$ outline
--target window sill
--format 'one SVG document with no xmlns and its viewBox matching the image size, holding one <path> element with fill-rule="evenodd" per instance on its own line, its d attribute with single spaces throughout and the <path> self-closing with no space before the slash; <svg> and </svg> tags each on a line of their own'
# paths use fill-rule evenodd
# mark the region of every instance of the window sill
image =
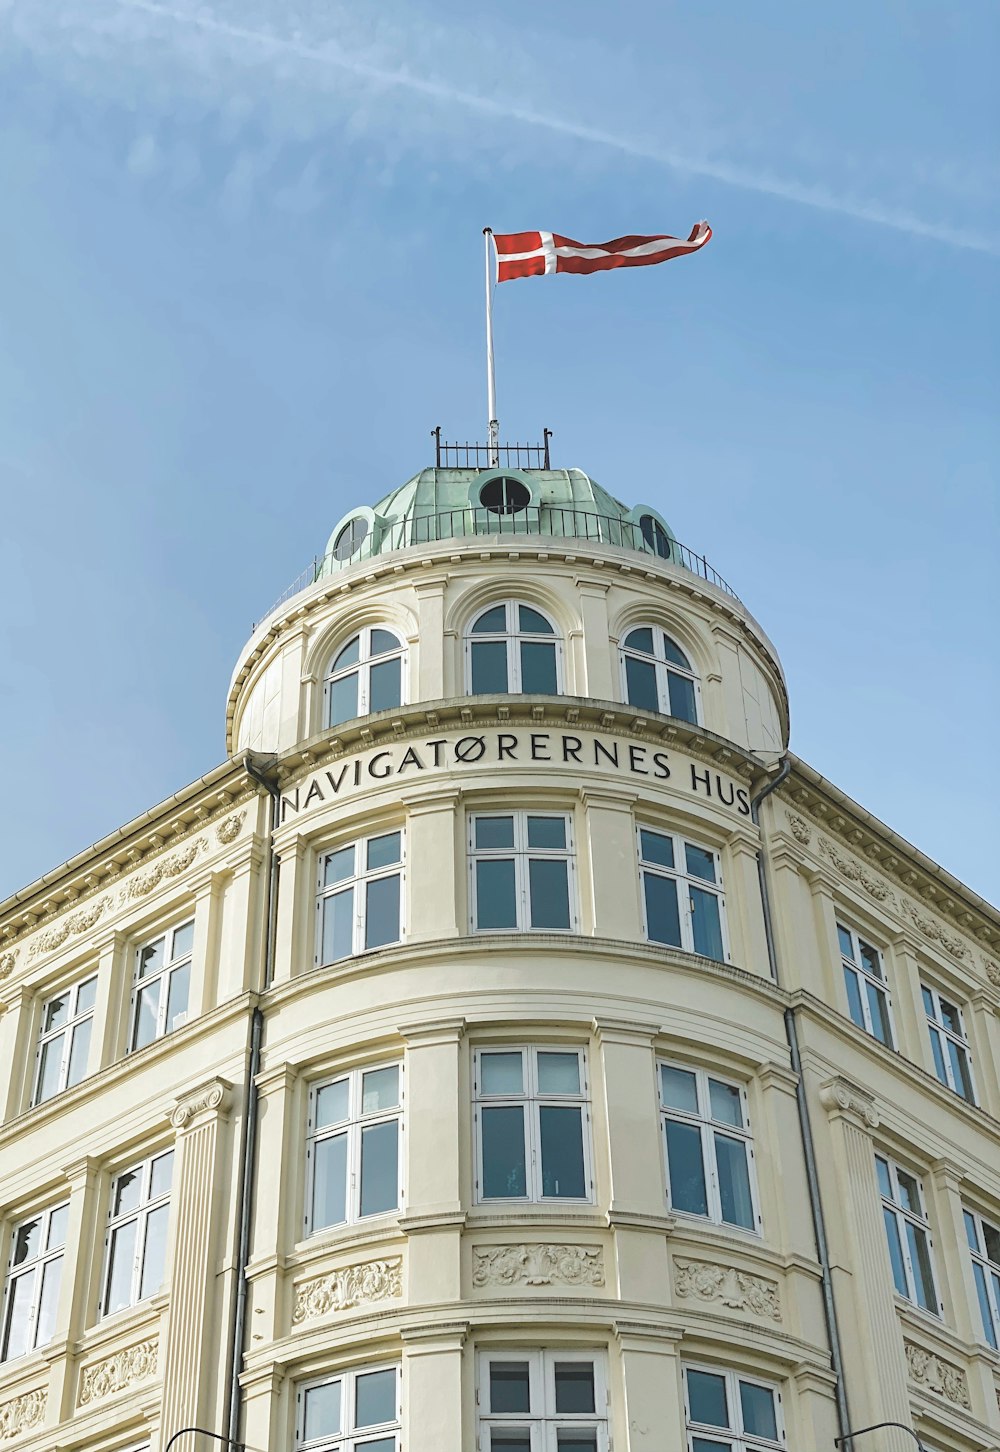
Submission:
<svg viewBox="0 0 1000 1452">
<path fill-rule="evenodd" d="M 486 1202 L 470 1207 L 465 1226 L 471 1231 L 481 1227 L 492 1227 L 506 1225 L 533 1226 L 565 1226 L 567 1222 L 602 1229 L 607 1228 L 607 1217 L 590 1202 L 568 1201 L 558 1207 L 518 1201 L 505 1211 L 497 1202 Z"/>
<path fill-rule="evenodd" d="M 320 1255 L 330 1252 L 337 1253 L 399 1237 L 403 1232 L 402 1211 L 393 1211 L 383 1215 L 370 1217 L 363 1223 L 356 1222 L 324 1228 L 304 1237 L 296 1243 L 287 1259 L 287 1267 L 293 1270 L 310 1263 Z"/>
</svg>

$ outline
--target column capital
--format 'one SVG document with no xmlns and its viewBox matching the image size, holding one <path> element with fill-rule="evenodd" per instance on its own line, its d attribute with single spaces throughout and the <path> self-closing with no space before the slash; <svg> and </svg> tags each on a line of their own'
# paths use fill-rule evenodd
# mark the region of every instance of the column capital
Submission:
<svg viewBox="0 0 1000 1452">
<path fill-rule="evenodd" d="M 947 1156 L 941 1156 L 930 1162 L 929 1171 L 936 1184 L 958 1191 L 962 1183 L 967 1177 L 967 1167 Z"/>
<path fill-rule="evenodd" d="M 190 1127 L 195 1120 L 205 1118 L 217 1119 L 225 1113 L 230 1101 L 232 1085 L 220 1078 L 214 1077 L 181 1098 L 173 1101 L 168 1110 L 168 1118 L 175 1129 L 182 1132 Z"/>
<path fill-rule="evenodd" d="M 685 1332 L 682 1327 L 654 1322 L 615 1320 L 613 1324 L 613 1332 L 623 1351 L 635 1350 L 644 1351 L 658 1349 L 667 1354 L 675 1354 L 675 1346 L 683 1339 Z M 650 1343 L 659 1343 L 658 1348 Z"/>
<path fill-rule="evenodd" d="M 461 1351 L 465 1344 L 472 1324 L 466 1320 L 453 1322 L 430 1323 L 402 1328 L 400 1334 L 409 1356 L 428 1354 L 439 1354 L 443 1351 Z"/>
<path fill-rule="evenodd" d="M 94 1156 L 84 1155 L 65 1166 L 63 1170 L 64 1177 L 69 1183 L 72 1192 L 91 1183 L 95 1180 L 101 1169 L 101 1161 Z"/>
<path fill-rule="evenodd" d="M 872 1096 L 845 1078 L 837 1076 L 826 1081 L 821 1087 L 819 1093 L 820 1100 L 832 1118 L 844 1118 L 866 1133 L 878 1129 L 880 1118 Z"/>
<path fill-rule="evenodd" d="M 459 1043 L 465 1035 L 467 1024 L 466 1017 L 462 1016 L 400 1025 L 398 1031 L 408 1047 L 426 1047 L 438 1045 Z"/>
<path fill-rule="evenodd" d="M 595 1017 L 592 1021 L 592 1030 L 599 1043 L 615 1043 L 650 1048 L 661 1030 L 659 1024 L 609 1017 Z"/>
</svg>

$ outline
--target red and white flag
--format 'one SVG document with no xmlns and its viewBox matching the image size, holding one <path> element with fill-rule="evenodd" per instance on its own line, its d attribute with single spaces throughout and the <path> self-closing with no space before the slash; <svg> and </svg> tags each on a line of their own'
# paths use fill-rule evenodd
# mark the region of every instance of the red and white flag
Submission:
<svg viewBox="0 0 1000 1452">
<path fill-rule="evenodd" d="M 528 276 L 561 273 L 587 274 L 621 267 L 652 265 L 697 251 L 712 237 L 712 229 L 706 221 L 699 221 L 686 240 L 671 236 L 626 236 L 601 244 L 583 244 L 557 234 L 536 231 L 511 234 L 494 234 L 497 257 L 497 278 L 500 282 Z"/>
</svg>

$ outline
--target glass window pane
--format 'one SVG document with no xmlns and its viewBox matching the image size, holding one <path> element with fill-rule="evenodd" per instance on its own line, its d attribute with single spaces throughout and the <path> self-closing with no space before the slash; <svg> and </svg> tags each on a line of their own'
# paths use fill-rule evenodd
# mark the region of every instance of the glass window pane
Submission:
<svg viewBox="0 0 1000 1452">
<path fill-rule="evenodd" d="M 48 1234 L 46 1240 L 46 1250 L 50 1251 L 65 1245 L 68 1224 L 69 1208 L 67 1204 L 53 1210 L 50 1215 L 49 1220 Z"/>
<path fill-rule="evenodd" d="M 584 1362 L 557 1363 L 554 1368 L 556 1414 L 592 1413 L 596 1412 L 594 1372 L 593 1364 Z"/>
<path fill-rule="evenodd" d="M 353 948 L 354 905 L 354 889 L 352 887 L 324 899 L 322 903 L 321 962 L 325 965 L 351 955 Z"/>
<path fill-rule="evenodd" d="M 937 1031 L 932 1029 L 930 1035 L 933 1057 L 937 1076 L 942 1083 L 947 1085 L 948 1079 L 942 1043 L 942 1037 Z"/>
<path fill-rule="evenodd" d="M 398 1445 L 394 1434 L 386 1437 L 380 1437 L 355 1442 L 353 1446 L 356 1452 L 398 1452 Z"/>
<path fill-rule="evenodd" d="M 43 1033 L 46 1033 L 66 1023 L 68 1019 L 71 994 L 68 991 L 50 1000 L 46 1006 L 43 1021 Z"/>
<path fill-rule="evenodd" d="M 894 1198 L 890 1175 L 887 1162 L 880 1157 L 876 1157 L 876 1168 L 878 1183 L 881 1195 L 889 1200 Z"/>
<path fill-rule="evenodd" d="M 852 942 L 850 932 L 839 923 L 837 928 L 841 953 L 846 957 L 853 961 L 854 955 Z"/>
<path fill-rule="evenodd" d="M 340 1134 L 316 1142 L 313 1149 L 314 1165 L 311 1227 L 313 1231 L 332 1225 L 342 1223 L 346 1220 L 347 1134 Z"/>
<path fill-rule="evenodd" d="M 967 1240 L 970 1249 L 975 1252 L 980 1252 L 975 1219 L 969 1211 L 965 1210 L 963 1213 L 963 1218 Z"/>
<path fill-rule="evenodd" d="M 149 1213 L 146 1223 L 146 1239 L 139 1297 L 143 1299 L 156 1293 L 164 1284 L 169 1218 L 169 1205 L 162 1205 Z"/>
<path fill-rule="evenodd" d="M 678 947 L 681 943 L 680 921 L 676 881 L 645 871 L 642 875 L 645 902 L 647 934 L 651 941 Z"/>
<path fill-rule="evenodd" d="M 704 1425 L 727 1429 L 731 1427 L 728 1409 L 725 1380 L 724 1376 L 691 1369 L 686 1372 L 690 1415 L 692 1421 Z"/>
<path fill-rule="evenodd" d="M 161 937 L 152 943 L 146 945 L 139 950 L 138 963 L 138 978 L 144 978 L 158 971 L 164 964 L 165 939 Z"/>
<path fill-rule="evenodd" d="M 400 911 L 401 881 L 398 873 L 389 876 L 375 879 L 367 884 L 366 897 L 365 948 L 372 949 L 400 940 Z"/>
<path fill-rule="evenodd" d="M 360 657 L 360 634 L 351 639 L 340 651 L 334 659 L 331 669 L 331 674 L 358 663 Z"/>
<path fill-rule="evenodd" d="M 662 1100 L 665 1106 L 695 1114 L 698 1110 L 696 1074 L 663 1063 L 660 1068 Z"/>
<path fill-rule="evenodd" d="M 673 841 L 670 837 L 660 833 L 645 829 L 640 829 L 640 855 L 644 861 L 670 868 L 674 868 L 674 856 Z"/>
<path fill-rule="evenodd" d="M 355 860 L 356 852 L 355 845 L 353 844 L 326 855 L 324 861 L 323 886 L 328 887 L 344 881 L 353 877 L 355 872 Z"/>
<path fill-rule="evenodd" d="M 710 882 L 716 882 L 716 862 L 714 854 L 710 851 L 686 842 L 684 845 L 687 871 L 689 874 Z"/>
<path fill-rule="evenodd" d="M 154 1200 L 169 1192 L 171 1186 L 174 1155 L 173 1150 L 154 1159 L 151 1170 L 149 1199 Z"/>
<path fill-rule="evenodd" d="M 519 608 L 519 630 L 523 633 L 529 633 L 550 635 L 555 634 L 552 625 L 537 611 L 522 604 Z"/>
<path fill-rule="evenodd" d="M 78 1015 L 90 1011 L 94 1006 L 96 1000 L 97 984 L 97 977 L 95 976 L 80 984 L 77 993 L 77 999 L 76 1010 Z"/>
<path fill-rule="evenodd" d="M 508 692 L 507 641 L 474 641 L 471 646 L 471 663 L 472 669 L 471 694 L 502 694 Z"/>
<path fill-rule="evenodd" d="M 305 1441 L 333 1435 L 343 1430 L 341 1418 L 342 1406 L 342 1382 L 338 1380 L 306 1389 L 304 1396 L 304 1418 L 303 1437 Z"/>
<path fill-rule="evenodd" d="M 897 1182 L 899 1190 L 899 1202 L 903 1208 L 919 1215 L 921 1211 L 921 1204 L 918 1186 L 916 1180 L 912 1175 L 897 1167 Z"/>
<path fill-rule="evenodd" d="M 956 1007 L 944 999 L 939 997 L 941 1021 L 949 1031 L 961 1037 L 962 1029 L 959 1011 Z"/>
<path fill-rule="evenodd" d="M 692 1452 L 732 1452 L 733 1443 L 729 1442 L 722 1442 L 697 1436 L 692 1439 Z"/>
<path fill-rule="evenodd" d="M 490 1388 L 489 1410 L 493 1413 L 530 1413 L 530 1383 L 528 1362 L 491 1361 L 489 1374 Z"/>
<path fill-rule="evenodd" d="M 552 850 L 563 850 L 567 847 L 566 834 L 566 821 L 564 817 L 533 816 L 529 815 L 527 819 L 527 840 L 529 848 Z"/>
<path fill-rule="evenodd" d="M 116 1181 L 112 1213 L 116 1216 L 139 1207 L 142 1182 L 142 1173 L 140 1169 L 121 1174 Z"/>
<path fill-rule="evenodd" d="M 492 1428 L 489 1432 L 490 1440 L 489 1444 L 490 1452 L 531 1452 L 531 1441 L 530 1432 L 526 1429 Z"/>
<path fill-rule="evenodd" d="M 132 1293 L 131 1289 L 136 1243 L 137 1222 L 133 1219 L 112 1232 L 110 1247 L 110 1269 L 105 1314 L 111 1314 L 131 1304 Z"/>
<path fill-rule="evenodd" d="M 569 929 L 571 925 L 568 878 L 568 863 L 564 860 L 531 858 L 528 864 L 530 899 L 530 927 L 537 929 Z"/>
<path fill-rule="evenodd" d="M 161 979 L 142 988 L 138 996 L 133 1044 L 133 1049 L 139 1049 L 150 1043 L 156 1038 L 161 984 Z"/>
<path fill-rule="evenodd" d="M 1000 1265 L 1000 1230 L 988 1222 L 983 1220 L 982 1227 L 987 1258 L 995 1264 Z"/>
<path fill-rule="evenodd" d="M 746 1434 L 776 1441 L 778 1437 L 774 1396 L 772 1390 L 740 1380 L 740 1396 L 742 1409 L 743 1429 Z"/>
<path fill-rule="evenodd" d="M 662 640 L 665 659 L 672 664 L 679 666 L 683 669 L 691 670 L 690 662 L 684 653 L 669 636 L 663 635 Z"/>
<path fill-rule="evenodd" d="M 964 1049 L 948 1040 L 948 1052 L 951 1063 L 955 1087 L 958 1093 L 967 1100 L 971 1102 L 974 1098 L 971 1075 L 969 1068 L 968 1056 Z"/>
<path fill-rule="evenodd" d="M 554 643 L 524 641 L 520 643 L 521 687 L 522 693 L 552 695 L 558 694 L 556 663 L 556 648 Z"/>
<path fill-rule="evenodd" d="M 170 974 L 165 1031 L 170 1032 L 181 1025 L 186 1020 L 188 1007 L 190 970 L 190 965 L 186 964 Z"/>
<path fill-rule="evenodd" d="M 65 1034 L 60 1034 L 42 1045 L 40 1056 L 38 1085 L 35 1102 L 40 1103 L 48 1099 L 59 1091 L 61 1064 L 65 1041 Z"/>
<path fill-rule="evenodd" d="M 898 1294 L 908 1298 L 909 1293 L 907 1287 L 897 1216 L 884 1205 L 883 1212 L 894 1287 Z"/>
<path fill-rule="evenodd" d="M 915 1281 L 916 1302 L 922 1307 L 936 1314 L 938 1310 L 931 1267 L 929 1247 L 926 1232 L 907 1221 L 906 1232 Z"/>
<path fill-rule="evenodd" d="M 16 1231 L 12 1259 L 12 1265 L 16 1267 L 36 1257 L 41 1252 L 41 1233 L 42 1221 L 41 1216 L 20 1225 Z"/>
<path fill-rule="evenodd" d="M 399 1068 L 397 1064 L 383 1068 L 365 1072 L 362 1077 L 362 1113 L 369 1113 L 396 1107 L 399 1102 Z"/>
<path fill-rule="evenodd" d="M 598 1442 L 596 1429 L 557 1429 L 557 1446 L 558 1452 L 597 1452 Z"/>
<path fill-rule="evenodd" d="M 886 994 L 869 981 L 866 987 L 873 1033 L 878 1040 L 888 1046 L 892 1047 L 892 1037 L 887 998 Z"/>
<path fill-rule="evenodd" d="M 328 724 L 332 726 L 355 718 L 358 714 L 359 678 L 357 671 L 332 682 L 329 687 L 329 701 Z"/>
<path fill-rule="evenodd" d="M 511 849 L 514 845 L 514 819 L 510 816 L 480 816 L 475 819 L 475 844 L 477 849 L 487 850 L 494 849 Z"/>
<path fill-rule="evenodd" d="M 580 1066 L 578 1053 L 573 1052 L 558 1052 L 542 1051 L 537 1054 L 537 1070 L 538 1088 L 540 1093 L 563 1094 L 576 1094 L 580 1092 Z"/>
<path fill-rule="evenodd" d="M 717 1164 L 722 1218 L 725 1223 L 737 1225 L 747 1229 L 753 1229 L 755 1224 L 750 1187 L 747 1150 L 746 1143 L 717 1133 L 714 1138 Z"/>
<path fill-rule="evenodd" d="M 345 1078 L 331 1084 L 323 1086 L 316 1091 L 314 1105 L 315 1128 L 320 1129 L 345 1121 L 348 1117 L 349 1109 L 349 1080 Z"/>
<path fill-rule="evenodd" d="M 724 954 L 721 929 L 721 918 L 718 897 L 701 889 L 692 887 L 690 892 L 692 915 L 693 944 L 695 952 L 717 961 L 724 962 Z"/>
<path fill-rule="evenodd" d="M 697 723 L 696 691 L 694 683 L 690 678 L 668 671 L 669 713 L 673 717 L 692 723 Z"/>
<path fill-rule="evenodd" d="M 29 1349 L 28 1342 L 30 1330 L 31 1310 L 36 1272 L 32 1271 L 21 1276 L 12 1282 L 9 1290 L 2 1351 L 2 1359 L 6 1361 L 24 1355 Z"/>
<path fill-rule="evenodd" d="M 371 631 L 370 655 L 373 657 L 399 649 L 401 643 L 394 634 L 382 628 L 374 627 Z"/>
<path fill-rule="evenodd" d="M 476 925 L 478 929 L 511 929 L 517 926 L 515 878 L 515 866 L 513 860 L 497 859 L 485 859 L 476 862 Z"/>
<path fill-rule="evenodd" d="M 708 1214 L 707 1188 L 705 1179 L 700 1131 L 696 1127 L 667 1119 L 666 1124 L 666 1137 L 671 1206 L 674 1210 L 704 1216 Z"/>
<path fill-rule="evenodd" d="M 624 641 L 624 646 L 629 649 L 653 654 L 653 633 L 650 627 L 641 627 L 629 632 Z"/>
<path fill-rule="evenodd" d="M 862 1029 L 866 1028 L 859 982 L 859 976 L 855 970 L 844 965 L 844 975 L 849 1007 L 850 1016 L 855 1024 Z"/>
<path fill-rule="evenodd" d="M 86 1076 L 92 1025 L 92 1019 L 85 1019 L 73 1029 L 67 1080 L 68 1087 L 80 1082 Z"/>
<path fill-rule="evenodd" d="M 522 1093 L 523 1087 L 522 1056 L 520 1052 L 489 1052 L 481 1054 L 480 1063 L 481 1093 L 486 1094 L 503 1094 Z"/>
<path fill-rule="evenodd" d="M 658 712 L 660 708 L 655 664 L 651 661 L 641 660 L 626 654 L 625 661 L 626 701 L 638 709 Z"/>
<path fill-rule="evenodd" d="M 401 704 L 401 677 L 402 663 L 399 656 L 392 659 L 374 664 L 370 668 L 369 711 L 374 712 L 395 708 Z"/>
<path fill-rule="evenodd" d="M 884 976 L 882 970 L 880 954 L 875 948 L 859 939 L 859 948 L 861 960 L 865 970 L 873 976 L 880 979 Z"/>
<path fill-rule="evenodd" d="M 369 839 L 367 843 L 366 858 L 367 871 L 371 871 L 401 862 L 401 833 L 397 831 Z"/>
<path fill-rule="evenodd" d="M 359 1215 L 364 1216 L 387 1212 L 398 1207 L 398 1121 L 394 1119 L 363 1128 L 361 1139 L 361 1189 Z"/>
<path fill-rule="evenodd" d="M 527 1192 L 524 1123 L 524 1110 L 522 1106 L 495 1106 L 481 1108 L 481 1123 L 483 1172 L 483 1198 L 524 1198 Z"/>
<path fill-rule="evenodd" d="M 925 1010 L 928 1016 L 932 1018 L 936 1018 L 936 1011 L 933 996 L 926 986 L 922 986 L 921 991 Z"/>
<path fill-rule="evenodd" d="M 548 1198 L 585 1198 L 586 1192 L 583 1147 L 582 1107 L 542 1105 L 539 1109 L 542 1182 L 542 1196 Z"/>
<path fill-rule="evenodd" d="M 193 949 L 194 931 L 194 922 L 190 921 L 174 931 L 171 958 L 175 960 L 190 955 Z"/>
<path fill-rule="evenodd" d="M 394 1421 L 396 1417 L 396 1373 L 394 1367 L 376 1372 L 362 1374 L 357 1377 L 355 1385 L 355 1426 L 359 1428 L 378 1425 Z"/>
<path fill-rule="evenodd" d="M 478 617 L 472 628 L 473 634 L 502 632 L 506 630 L 506 606 L 502 604 L 490 608 Z"/>
<path fill-rule="evenodd" d="M 990 1306 L 986 1276 L 982 1265 L 974 1263 L 973 1267 L 976 1284 L 977 1294 L 985 1335 L 990 1345 L 997 1349 L 997 1335 L 993 1323 L 992 1311 Z"/>
</svg>

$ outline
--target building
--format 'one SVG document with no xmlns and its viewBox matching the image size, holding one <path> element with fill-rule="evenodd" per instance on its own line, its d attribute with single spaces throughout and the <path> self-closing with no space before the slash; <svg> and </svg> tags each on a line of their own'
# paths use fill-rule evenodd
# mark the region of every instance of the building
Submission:
<svg viewBox="0 0 1000 1452">
<path fill-rule="evenodd" d="M 845 1429 L 900 1422 L 854 1439 L 855 1452 L 982 1452 L 1000 1447 L 1000 916 L 787 750 L 789 702 L 776 649 L 733 591 L 647 507 L 626 508 L 585 475 L 533 454 L 485 469 L 439 445 L 438 465 L 337 525 L 324 558 L 255 628 L 231 679 L 225 763 L 8 900 L 1 909 L 0 1255 L 6 1268 L 0 1370 L 0 1452 L 156 1452 L 192 1424 L 270 1452 L 675 1452 L 831 1452 Z M 186 1433 L 179 1452 L 221 1445 Z"/>
</svg>

